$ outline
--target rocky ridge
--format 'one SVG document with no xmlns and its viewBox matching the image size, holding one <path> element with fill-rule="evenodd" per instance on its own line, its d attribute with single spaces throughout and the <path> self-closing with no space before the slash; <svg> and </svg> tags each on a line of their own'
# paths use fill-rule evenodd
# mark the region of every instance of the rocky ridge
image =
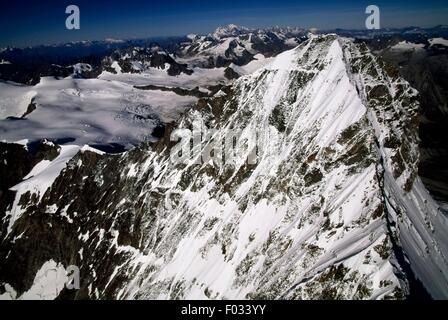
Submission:
<svg viewBox="0 0 448 320">
<path fill-rule="evenodd" d="M 270 64 L 251 75 L 242 77 L 210 98 L 203 98 L 174 125 L 165 130 L 165 135 L 158 143 L 146 144 L 120 155 L 105 155 L 89 150 L 78 151 L 43 194 L 22 196 L 8 207 L 1 220 L 0 277 L 4 294 L 17 298 L 38 284 L 36 274 L 49 260 L 63 266 L 78 265 L 81 271 L 81 288 L 77 291 L 61 289 L 56 293 L 59 298 L 178 299 L 190 298 L 303 299 L 398 299 L 411 296 L 447 297 L 447 217 L 441 213 L 418 177 L 418 111 L 417 92 L 365 47 L 334 35 L 313 36 L 296 48 L 281 54 Z M 183 141 L 189 141 L 189 130 L 198 126 L 216 130 L 181 163 L 171 161 L 176 142 L 169 139 L 172 132 Z M 238 147 L 233 161 L 226 161 L 217 147 L 233 136 Z M 257 149 L 245 146 L 254 132 L 257 133 Z M 213 158 L 200 161 L 201 153 L 214 152 Z M 257 162 L 248 164 L 247 158 L 255 153 Z"/>
</svg>

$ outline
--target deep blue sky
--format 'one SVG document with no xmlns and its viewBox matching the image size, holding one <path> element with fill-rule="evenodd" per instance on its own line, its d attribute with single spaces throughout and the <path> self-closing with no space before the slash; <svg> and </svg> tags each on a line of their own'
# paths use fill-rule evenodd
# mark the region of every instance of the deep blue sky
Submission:
<svg viewBox="0 0 448 320">
<path fill-rule="evenodd" d="M 273 1 L 257 0 L 223 1 L 167 0 L 163 1 L 123 0 L 118 1 L 108 0 L 45 0 L 41 1 L 1 0 L 0 9 L 0 46 L 12 45 L 23 46 L 82 40 L 89 40 L 109 38 L 133 38 L 159 36 L 182 35 L 189 33 L 208 33 L 218 26 L 233 23 L 250 27 L 260 27 L 277 25 L 286 26 L 316 27 L 321 29 L 342 28 L 364 28 L 365 15 L 364 11 L 367 5 L 376 4 L 381 8 L 382 27 L 421 26 L 425 27 L 448 23 L 448 0 L 405 0 L 386 1 L 382 0 L 359 1 L 347 0 L 317 0 L 301 1 L 283 0 Z M 81 9 L 81 30 L 65 30 L 65 7 L 70 4 L 77 4 Z"/>
</svg>

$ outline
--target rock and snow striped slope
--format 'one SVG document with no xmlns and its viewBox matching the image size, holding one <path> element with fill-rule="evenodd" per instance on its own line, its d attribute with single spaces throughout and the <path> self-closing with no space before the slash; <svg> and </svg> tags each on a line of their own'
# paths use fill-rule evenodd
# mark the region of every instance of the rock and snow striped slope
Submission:
<svg viewBox="0 0 448 320">
<path fill-rule="evenodd" d="M 179 299 L 271 298 L 276 299 L 399 299 L 409 295 L 429 294 L 436 299 L 448 297 L 447 243 L 447 218 L 440 212 L 417 176 L 418 150 L 417 146 L 416 93 L 405 81 L 397 77 L 364 47 L 332 35 L 314 37 L 293 50 L 282 53 L 264 68 L 237 80 L 231 88 L 199 103 L 178 121 L 178 128 L 190 128 L 197 125 L 215 129 L 212 141 L 223 141 L 240 129 L 237 141 L 244 141 L 254 133 L 258 134 L 257 163 L 249 164 L 245 161 L 251 149 L 240 148 L 233 163 L 211 160 L 202 163 L 193 158 L 181 164 L 171 162 L 170 155 L 171 143 L 165 139 L 154 145 L 145 145 L 118 156 L 111 156 L 88 152 L 76 154 L 38 203 L 22 205 L 20 218 L 15 221 L 0 247 L 0 282 L 19 296 L 31 288 L 37 272 L 50 260 L 62 265 L 77 264 L 84 276 L 79 291 L 62 291 L 61 296 L 70 298 Z M 27 251 L 32 241 L 39 241 L 45 250 Z M 199 150 L 208 150 L 214 145 L 210 141 L 202 144 Z M 21 280 L 13 276 L 19 271 L 27 275 Z M 22 252 L 31 267 L 24 268 Z M 58 249 L 50 246 L 58 238 Z"/>
</svg>

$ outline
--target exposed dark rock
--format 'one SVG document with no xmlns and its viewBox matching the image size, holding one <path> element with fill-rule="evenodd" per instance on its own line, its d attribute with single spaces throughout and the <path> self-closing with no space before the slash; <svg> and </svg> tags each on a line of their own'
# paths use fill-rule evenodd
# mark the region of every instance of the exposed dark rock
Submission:
<svg viewBox="0 0 448 320">
<path fill-rule="evenodd" d="M 193 89 L 187 89 L 176 87 L 168 87 L 153 85 L 145 85 L 143 86 L 133 86 L 137 89 L 144 90 L 155 90 L 166 91 L 170 91 L 182 96 L 194 96 L 199 98 L 206 97 L 209 95 L 207 93 L 202 91 L 197 87 Z"/>
<path fill-rule="evenodd" d="M 227 79 L 230 80 L 236 79 L 240 77 L 241 76 L 230 67 L 228 67 L 224 70 L 224 74 Z"/>
<path fill-rule="evenodd" d="M 31 113 L 37 108 L 37 104 L 33 101 L 35 100 L 33 98 L 32 100 L 28 106 L 26 111 L 22 116 L 22 118 L 24 118 Z"/>
</svg>

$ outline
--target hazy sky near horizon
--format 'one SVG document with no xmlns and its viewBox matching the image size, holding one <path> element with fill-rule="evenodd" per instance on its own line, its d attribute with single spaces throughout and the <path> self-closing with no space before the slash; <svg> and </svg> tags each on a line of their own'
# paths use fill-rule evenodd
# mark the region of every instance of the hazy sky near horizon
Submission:
<svg viewBox="0 0 448 320">
<path fill-rule="evenodd" d="M 83 40 L 98 40 L 108 38 L 136 38 L 162 36 L 184 35 L 188 33 L 207 33 L 212 31 L 218 26 L 232 23 L 249 27 L 286 26 L 313 27 L 321 29 L 346 28 L 357 29 L 363 28 L 366 17 L 365 8 L 370 4 L 377 4 L 381 11 L 381 28 L 412 26 L 430 27 L 440 24 L 448 24 L 448 0 L 428 0 L 424 1 L 408 0 L 376 1 L 330 0 L 298 1 L 287 0 L 267 1 L 263 0 L 215 1 L 196 0 L 185 1 L 173 0 L 169 1 L 131 0 L 122 1 L 104 0 L 45 0 L 33 2 L 18 0 L 6 3 L 2 0 L 0 15 L 0 46 L 26 46 Z M 79 6 L 81 14 L 81 30 L 66 30 L 65 25 L 66 16 L 65 9 L 68 4 L 75 4 Z"/>
</svg>

